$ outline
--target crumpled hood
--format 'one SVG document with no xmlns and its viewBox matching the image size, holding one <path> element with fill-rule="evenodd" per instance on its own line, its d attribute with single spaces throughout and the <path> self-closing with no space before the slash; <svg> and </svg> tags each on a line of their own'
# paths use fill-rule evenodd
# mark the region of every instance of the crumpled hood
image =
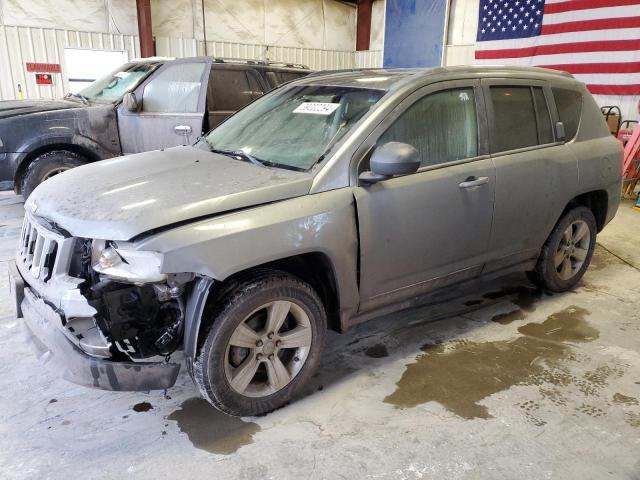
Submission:
<svg viewBox="0 0 640 480">
<path fill-rule="evenodd" d="M 264 168 L 245 162 L 192 147 L 177 147 L 160 151 L 155 151 L 101 161 L 73 169 L 53 177 L 36 188 L 25 204 L 26 210 L 55 223 L 75 236 L 111 240 L 128 240 L 137 235 L 156 228 L 209 215 L 303 195 L 309 192 L 313 176 L 304 173 L 272 168 Z"/>
<path fill-rule="evenodd" d="M 62 100 L 19 100 L 17 101 L 0 101 L 0 119 L 4 118 L 8 118 L 21 115 L 73 108 L 81 108 L 85 106 L 75 102 Z"/>
</svg>

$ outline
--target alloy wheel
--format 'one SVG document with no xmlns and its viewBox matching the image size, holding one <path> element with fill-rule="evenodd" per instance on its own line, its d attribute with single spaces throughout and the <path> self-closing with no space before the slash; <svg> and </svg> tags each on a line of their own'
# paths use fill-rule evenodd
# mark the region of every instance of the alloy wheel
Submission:
<svg viewBox="0 0 640 480">
<path fill-rule="evenodd" d="M 585 221 L 581 220 L 576 220 L 567 227 L 562 236 L 555 254 L 554 261 L 554 265 L 558 274 L 562 280 L 569 280 L 579 272 L 583 265 L 588 254 L 591 241 L 591 237 L 589 227 Z"/>
<path fill-rule="evenodd" d="M 225 375 L 230 385 L 236 392 L 248 397 L 262 397 L 273 394 L 288 385 L 303 367 L 310 351 L 313 336 L 309 317 L 302 307 L 291 301 L 285 300 L 277 300 L 266 304 L 256 309 L 240 322 L 229 339 L 225 354 Z"/>
<path fill-rule="evenodd" d="M 54 176 L 67 170 L 69 169 L 65 167 L 61 167 L 52 170 L 45 175 L 42 179 L 42 181 L 48 180 L 48 179 L 53 177 Z"/>
</svg>

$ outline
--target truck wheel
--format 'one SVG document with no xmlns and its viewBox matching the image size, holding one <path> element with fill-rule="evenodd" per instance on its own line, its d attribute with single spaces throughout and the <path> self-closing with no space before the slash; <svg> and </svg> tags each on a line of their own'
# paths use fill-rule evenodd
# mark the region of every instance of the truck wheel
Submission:
<svg viewBox="0 0 640 480">
<path fill-rule="evenodd" d="M 576 207 L 565 214 L 558 222 L 542 249 L 535 271 L 528 273 L 529 279 L 542 287 L 555 292 L 561 292 L 573 288 L 583 276 L 591 260 L 595 246 L 597 228 L 595 218 L 591 210 L 585 207 Z"/>
<path fill-rule="evenodd" d="M 222 412 L 237 416 L 252 416 L 266 413 L 284 405 L 307 383 L 319 366 L 326 330 L 326 315 L 322 302 L 310 285 L 286 273 L 270 271 L 239 284 L 221 299 L 219 305 L 214 305 L 206 320 L 211 320 L 209 329 L 194 362 L 194 377 L 203 397 Z"/>
<path fill-rule="evenodd" d="M 69 169 L 86 164 L 87 159 L 73 152 L 62 150 L 58 150 L 45 153 L 34 159 L 28 166 L 23 179 L 21 192 L 25 201 L 39 184 L 57 174 Z"/>
</svg>

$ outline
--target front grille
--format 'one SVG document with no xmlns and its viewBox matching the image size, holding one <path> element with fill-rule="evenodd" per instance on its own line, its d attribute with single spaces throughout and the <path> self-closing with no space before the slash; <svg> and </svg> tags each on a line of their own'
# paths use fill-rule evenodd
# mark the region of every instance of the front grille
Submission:
<svg viewBox="0 0 640 480">
<path fill-rule="evenodd" d="M 17 259 L 30 274 L 34 278 L 46 283 L 50 281 L 57 266 L 61 243 L 64 239 L 61 235 L 49 230 L 30 215 L 26 215 L 24 220 L 17 252 Z"/>
</svg>

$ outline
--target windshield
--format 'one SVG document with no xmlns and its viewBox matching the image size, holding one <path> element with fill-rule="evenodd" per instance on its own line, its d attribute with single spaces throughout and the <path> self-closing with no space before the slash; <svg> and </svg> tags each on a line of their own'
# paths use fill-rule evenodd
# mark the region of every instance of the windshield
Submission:
<svg viewBox="0 0 640 480">
<path fill-rule="evenodd" d="M 125 64 L 118 69 L 103 77 L 94 81 L 88 86 L 78 92 L 78 94 L 91 100 L 101 102 L 113 102 L 119 100 L 126 93 L 133 89 L 153 70 L 157 67 L 157 64 L 145 63 L 139 64 Z"/>
<path fill-rule="evenodd" d="M 230 118 L 206 136 L 206 140 L 211 150 L 235 152 L 243 152 L 250 155 L 265 165 L 304 171 L 308 170 L 322 158 L 369 110 L 386 92 L 382 90 L 337 86 L 293 85 L 278 90 L 256 101 Z"/>
</svg>

